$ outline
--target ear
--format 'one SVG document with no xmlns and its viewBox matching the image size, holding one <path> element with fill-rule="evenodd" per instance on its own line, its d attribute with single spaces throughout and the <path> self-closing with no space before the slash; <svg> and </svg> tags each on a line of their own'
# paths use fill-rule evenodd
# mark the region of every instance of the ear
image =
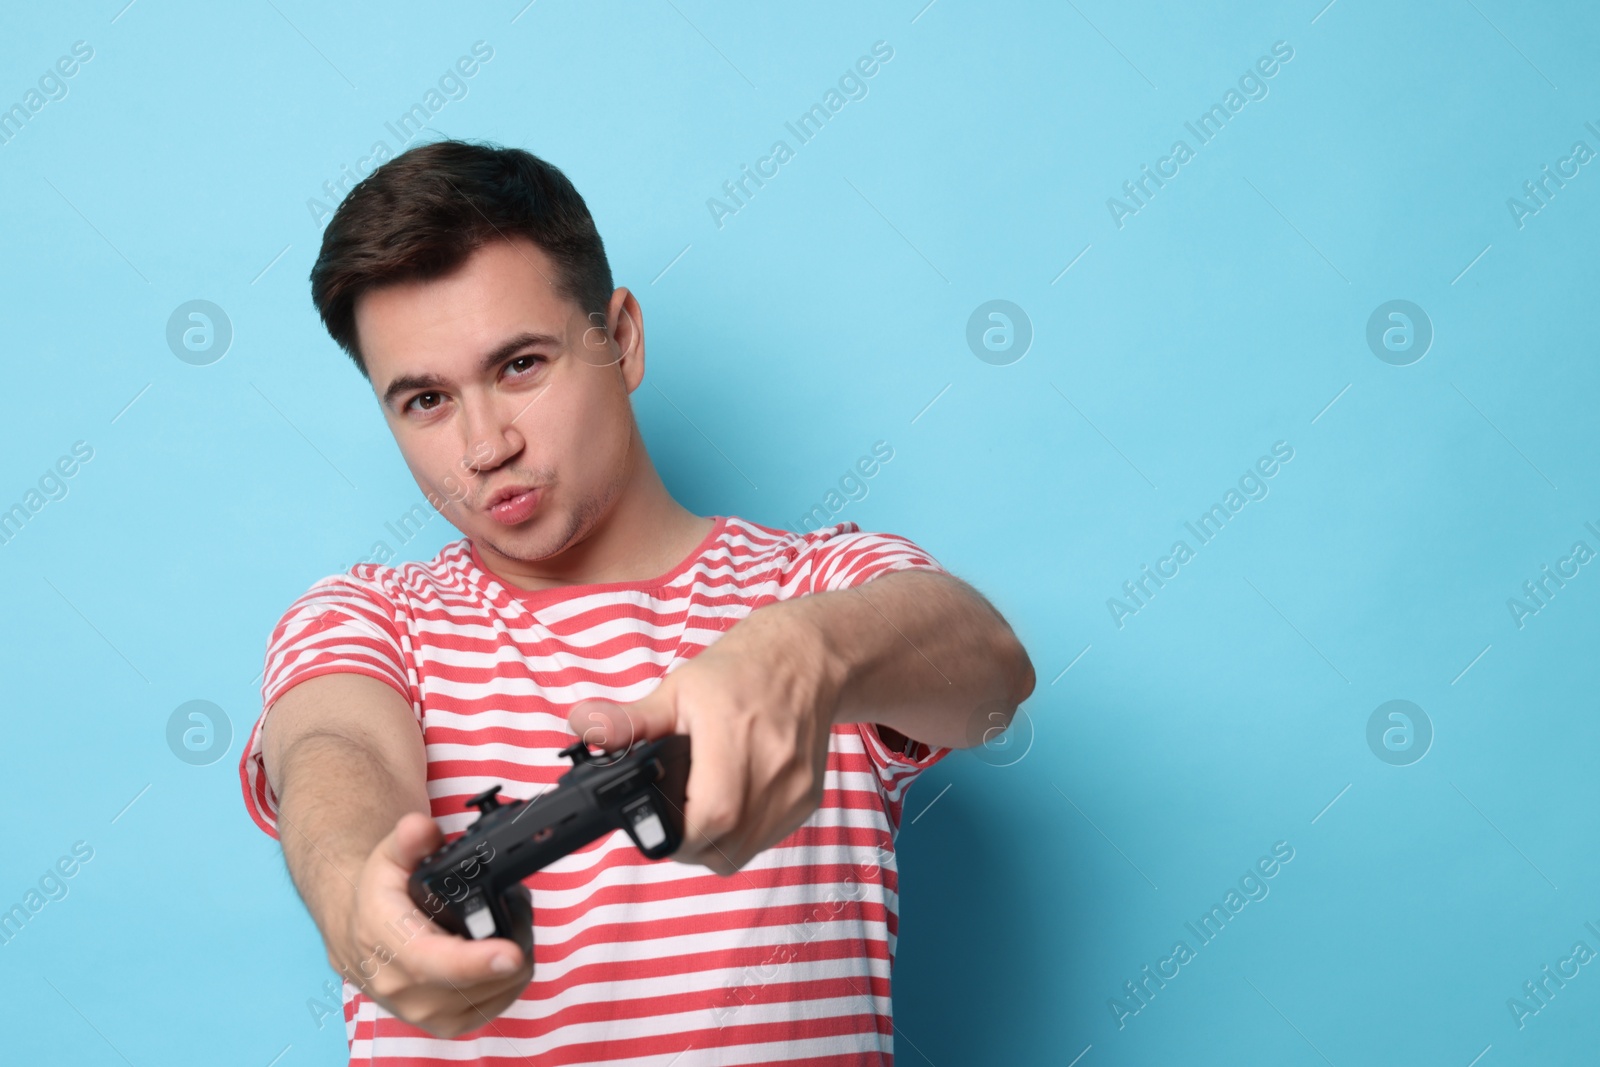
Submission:
<svg viewBox="0 0 1600 1067">
<path fill-rule="evenodd" d="M 608 320 L 611 332 L 611 340 L 621 354 L 618 363 L 630 395 L 642 383 L 645 366 L 645 347 L 641 308 L 632 292 L 625 287 L 619 287 L 612 295 L 608 308 Z"/>
</svg>

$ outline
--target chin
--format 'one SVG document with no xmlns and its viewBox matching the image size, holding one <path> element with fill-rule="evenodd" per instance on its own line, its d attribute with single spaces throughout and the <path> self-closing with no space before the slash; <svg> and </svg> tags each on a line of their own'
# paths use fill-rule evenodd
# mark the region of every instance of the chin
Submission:
<svg viewBox="0 0 1600 1067">
<path fill-rule="evenodd" d="M 489 520 L 490 527 L 482 532 L 481 541 L 503 556 L 525 562 L 537 562 L 557 555 L 569 547 L 583 532 L 575 517 L 542 510 L 521 527 L 509 529 Z"/>
</svg>

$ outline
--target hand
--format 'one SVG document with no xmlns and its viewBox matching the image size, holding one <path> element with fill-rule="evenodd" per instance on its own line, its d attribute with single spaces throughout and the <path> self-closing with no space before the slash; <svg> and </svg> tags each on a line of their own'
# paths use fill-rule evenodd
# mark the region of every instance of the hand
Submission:
<svg viewBox="0 0 1600 1067">
<path fill-rule="evenodd" d="M 691 767 L 687 785 L 684 844 L 672 856 L 681 862 L 699 863 L 726 877 L 798 828 L 819 806 L 823 794 L 829 742 L 840 686 L 839 669 L 819 633 L 786 603 L 767 606 L 740 621 L 718 641 L 664 677 L 658 687 L 642 699 L 626 705 L 600 700 L 581 701 L 569 712 L 569 725 L 588 744 L 612 749 L 677 732 L 691 736 Z"/>
<path fill-rule="evenodd" d="M 533 967 L 516 943 L 504 938 L 468 940 L 438 928 L 410 898 L 406 882 L 420 860 L 443 844 L 443 835 L 431 818 L 415 811 L 400 817 L 393 830 L 376 845 L 362 869 L 342 938 L 330 939 L 329 958 L 334 968 L 394 1015 L 439 1037 L 454 1037 L 485 1025 L 517 999 L 531 978 Z"/>
</svg>

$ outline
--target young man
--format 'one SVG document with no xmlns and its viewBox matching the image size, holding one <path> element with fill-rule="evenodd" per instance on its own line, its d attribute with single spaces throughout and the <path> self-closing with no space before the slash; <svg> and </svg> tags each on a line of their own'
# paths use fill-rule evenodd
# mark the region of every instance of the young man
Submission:
<svg viewBox="0 0 1600 1067">
<path fill-rule="evenodd" d="M 352 1061 L 375 1064 L 891 1064 L 891 976 L 898 902 L 893 843 L 909 781 L 952 748 L 976 744 L 1033 691 L 1028 655 L 989 603 L 906 539 L 839 524 L 801 536 L 732 517 L 697 517 L 668 495 L 648 455 L 629 402 L 646 372 L 641 309 L 628 288 L 614 288 L 602 243 L 583 201 L 560 171 L 522 151 L 448 141 L 411 149 L 356 185 L 329 223 L 310 281 L 325 326 L 370 382 L 405 462 L 432 505 L 465 535 L 425 563 L 361 564 L 317 582 L 284 613 L 268 640 L 262 711 L 240 763 L 246 805 L 261 828 L 280 839 L 288 867 L 341 976 Z M 421 919 L 405 888 L 416 861 L 473 822 L 462 801 L 496 784 L 507 798 L 527 799 L 551 787 L 568 764 L 558 754 L 577 737 L 607 750 L 675 732 L 691 737 L 685 843 L 670 861 L 646 861 L 624 834 L 611 833 L 528 878 L 535 915 L 532 959 L 509 939 L 462 940 Z"/>
</svg>

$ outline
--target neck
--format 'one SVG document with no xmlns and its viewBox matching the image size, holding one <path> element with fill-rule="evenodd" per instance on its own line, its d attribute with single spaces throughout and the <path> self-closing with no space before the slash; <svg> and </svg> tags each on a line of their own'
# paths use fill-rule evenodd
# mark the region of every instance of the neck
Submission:
<svg viewBox="0 0 1600 1067">
<path fill-rule="evenodd" d="M 646 580 L 668 572 L 688 555 L 712 528 L 713 519 L 698 516 L 681 505 L 667 491 L 648 454 L 635 425 L 630 450 L 632 460 L 626 478 L 608 510 L 590 530 L 555 556 L 531 561 L 504 556 L 480 541 L 474 543 L 480 556 L 499 579 L 524 590 L 535 590 L 567 586 Z"/>
</svg>

